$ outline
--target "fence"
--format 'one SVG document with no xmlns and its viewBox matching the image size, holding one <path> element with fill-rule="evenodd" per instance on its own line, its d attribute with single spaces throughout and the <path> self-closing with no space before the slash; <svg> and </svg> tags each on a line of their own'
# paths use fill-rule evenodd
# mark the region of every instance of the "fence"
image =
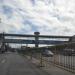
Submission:
<svg viewBox="0 0 75 75">
<path fill-rule="evenodd" d="M 50 49 L 47 50 L 49 50 L 53 53 L 53 57 L 52 55 L 51 57 L 47 56 L 46 57 L 42 55 L 42 53 L 44 49 L 45 48 L 41 49 L 34 49 L 30 51 L 27 52 L 29 52 L 28 55 L 30 55 L 31 59 L 33 58 L 37 58 L 35 59 L 40 60 L 39 63 L 40 66 L 45 66 L 44 63 L 45 63 L 46 65 L 48 61 L 48 65 L 50 63 L 52 63 L 57 66 L 64 69 L 72 72 L 75 73 L 75 54 L 74 45 L 70 44 L 71 45 L 66 45 L 59 47 L 54 47 Z M 46 62 L 44 62 L 44 61 L 45 61 Z"/>
<path fill-rule="evenodd" d="M 32 48 L 24 50 L 25 51 L 27 51 L 22 53 L 24 53 L 29 56 L 30 56 L 30 59 L 36 58 L 35 59 L 39 60 L 39 64 L 38 62 L 39 66 L 46 66 L 43 64 L 49 64 L 50 63 L 54 64 L 54 65 L 64 69 L 72 72 L 75 73 L 75 51 L 74 44 L 66 44 L 63 46 L 58 46 L 52 47 L 47 50 L 50 50 L 53 54 L 53 56 L 48 57 L 50 56 L 45 56 L 43 55 L 43 51 L 47 49 L 45 48 Z"/>
<path fill-rule="evenodd" d="M 60 67 L 72 72 L 75 72 L 75 51 L 74 44 L 65 44 L 67 45 L 63 45 L 65 46 L 60 48 L 55 48 L 54 51 L 54 56 L 52 58 L 55 60 L 50 60 L 51 62 L 55 62 L 53 63 L 57 65 Z"/>
</svg>

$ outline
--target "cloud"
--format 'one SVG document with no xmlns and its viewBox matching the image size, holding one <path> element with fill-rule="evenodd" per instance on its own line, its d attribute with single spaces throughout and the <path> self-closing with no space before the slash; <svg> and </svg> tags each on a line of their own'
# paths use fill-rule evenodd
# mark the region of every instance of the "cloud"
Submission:
<svg viewBox="0 0 75 75">
<path fill-rule="evenodd" d="M 2 19 L 2 23 L 0 25 L 2 28 L 0 28 L 0 32 L 4 32 L 3 31 L 10 33 L 35 33 L 33 32 L 38 31 L 42 34 L 44 34 L 51 35 L 49 34 L 56 35 L 74 35 L 75 31 L 75 0 L 61 0 L 63 1 L 59 0 L 0 0 L 0 16 Z"/>
</svg>

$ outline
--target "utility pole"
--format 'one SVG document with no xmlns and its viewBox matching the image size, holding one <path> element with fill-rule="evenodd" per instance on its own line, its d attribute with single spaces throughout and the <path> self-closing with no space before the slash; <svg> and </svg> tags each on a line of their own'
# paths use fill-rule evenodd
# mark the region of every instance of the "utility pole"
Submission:
<svg viewBox="0 0 75 75">
<path fill-rule="evenodd" d="M 5 37 L 4 36 L 4 31 L 3 33 L 0 37 L 0 40 L 1 50 L 0 50 L 3 54 L 5 51 L 5 45 L 4 41 Z M 0 24 L 2 24 L 2 19 L 0 17 Z"/>
<path fill-rule="evenodd" d="M 1 50 L 1 43 L 2 45 L 1 40 L 1 35 L 0 38 L 0 52 Z M 1 17 L 0 19 L 0 24 L 1 22 Z"/>
<path fill-rule="evenodd" d="M 0 24 L 1 22 L 1 17 L 0 19 Z"/>
</svg>

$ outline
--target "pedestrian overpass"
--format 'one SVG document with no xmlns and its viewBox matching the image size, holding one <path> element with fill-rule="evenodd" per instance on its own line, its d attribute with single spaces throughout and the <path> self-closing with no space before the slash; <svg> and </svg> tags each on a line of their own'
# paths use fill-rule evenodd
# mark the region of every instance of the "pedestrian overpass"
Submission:
<svg viewBox="0 0 75 75">
<path fill-rule="evenodd" d="M 71 39 L 71 36 L 59 36 L 45 35 L 39 35 L 40 33 L 39 32 L 35 32 L 34 35 L 20 34 L 9 34 L 5 33 L 7 34 L 3 33 L 0 33 L 0 35 L 2 38 L 1 39 L 3 43 L 10 43 L 23 44 L 35 44 L 35 47 L 38 47 L 38 45 L 43 44 L 51 45 L 55 45 L 64 43 L 68 42 L 68 41 L 70 37 Z M 64 41 L 63 39 L 68 39 L 66 42 L 66 40 Z M 26 38 L 24 39 L 18 39 L 20 38 Z M 44 40 L 44 39 L 48 39 L 49 40 Z M 15 39 L 12 38 L 13 36 L 14 38 Z M 42 40 L 39 39 L 42 38 Z M 56 40 L 52 40 L 55 39 L 56 39 Z M 17 36 L 17 40 L 16 38 Z M 7 37 L 7 38 L 6 39 L 6 37 Z M 29 40 L 29 38 L 30 38 L 30 39 Z M 33 38 L 35 39 L 32 39 Z M 59 40 L 57 40 L 57 39 L 58 39 Z M 63 40 L 60 40 L 61 39 Z"/>
</svg>

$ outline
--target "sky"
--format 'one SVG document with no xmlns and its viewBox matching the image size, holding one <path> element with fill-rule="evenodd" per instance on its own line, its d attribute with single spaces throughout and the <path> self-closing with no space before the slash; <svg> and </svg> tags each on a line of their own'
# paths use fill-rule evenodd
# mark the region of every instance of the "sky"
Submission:
<svg viewBox="0 0 75 75">
<path fill-rule="evenodd" d="M 40 34 L 49 35 L 71 35 L 69 36 L 75 35 L 75 0 L 0 0 L 0 16 L 1 20 L 0 25 L 0 33 L 4 32 L 7 33 L 11 33 L 26 34 L 35 34 L 33 33 L 37 31 L 40 32 Z"/>
</svg>

